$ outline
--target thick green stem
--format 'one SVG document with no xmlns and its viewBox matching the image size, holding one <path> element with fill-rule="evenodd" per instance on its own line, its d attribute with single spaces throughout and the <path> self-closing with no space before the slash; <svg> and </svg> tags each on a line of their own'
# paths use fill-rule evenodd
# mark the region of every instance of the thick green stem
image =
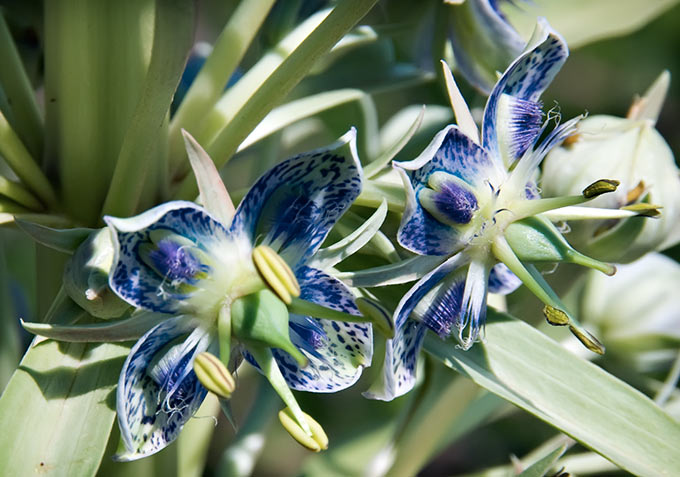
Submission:
<svg viewBox="0 0 680 477">
<path fill-rule="evenodd" d="M 204 116 L 214 106 L 251 43 L 253 39 L 274 3 L 274 0 L 241 0 L 214 45 L 213 50 L 191 85 L 173 118 L 170 127 L 170 170 L 184 169 L 181 161 L 186 157 L 180 129 L 185 129 L 193 135 Z"/>
<path fill-rule="evenodd" d="M 33 157 L 40 158 L 43 152 L 43 121 L 35 97 L 33 89 L 9 30 L 3 14 L 0 11 L 0 66 L 0 84 L 5 93 L 12 112 L 13 124 L 19 136 Z"/>
<path fill-rule="evenodd" d="M 33 210 L 38 211 L 42 209 L 42 206 L 38 199 L 21 185 L 20 183 L 13 182 L 2 176 L 0 176 L 0 194 L 8 198 L 13 200 L 19 204 Z"/>
<path fill-rule="evenodd" d="M 280 103 L 286 96 L 305 76 L 320 57 L 331 49 L 373 6 L 377 0 L 347 0 L 338 3 L 330 13 L 275 70 L 271 72 L 257 89 L 231 118 L 228 123 L 209 144 L 206 150 L 215 161 L 218 167 L 227 162 L 237 150 L 240 144 L 273 107 Z M 193 198 L 196 194 L 196 184 L 192 177 L 186 177 L 177 196 L 184 198 Z"/>
</svg>

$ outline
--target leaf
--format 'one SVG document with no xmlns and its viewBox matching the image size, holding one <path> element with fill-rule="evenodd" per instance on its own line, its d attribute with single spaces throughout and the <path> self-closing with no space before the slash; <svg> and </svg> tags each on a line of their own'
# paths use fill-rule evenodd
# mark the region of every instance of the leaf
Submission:
<svg viewBox="0 0 680 477">
<path fill-rule="evenodd" d="M 462 351 L 451 342 L 445 342 L 434 336 L 426 336 L 425 347 L 429 353 L 485 388 L 550 424 L 633 474 L 645 476 L 669 475 L 670 470 L 680 468 L 680 424 L 662 410 L 643 394 L 594 365 L 574 355 L 526 323 L 489 310 L 489 321 L 486 326 L 486 340 L 469 351 Z"/>
<path fill-rule="evenodd" d="M 316 253 L 310 266 L 324 270 L 330 268 L 356 252 L 369 242 L 379 230 L 385 219 L 387 212 L 387 204 L 384 200 L 376 211 L 359 227 L 341 240 L 334 244 L 320 250 Z"/>
<path fill-rule="evenodd" d="M 563 444 L 536 462 L 531 465 L 522 472 L 520 473 L 518 477 L 544 477 L 555 465 L 558 459 L 565 453 L 567 446 Z"/>
<path fill-rule="evenodd" d="M 645 0 L 572 0 L 567 2 L 563 0 L 535 0 L 524 4 L 519 8 L 509 4 L 504 10 L 510 21 L 525 38 L 529 37 L 534 27 L 537 15 L 546 17 L 552 27 L 563 35 L 569 46 L 573 48 L 606 38 L 627 34 L 643 26 L 676 4 L 679 0 L 659 0 L 652 2 Z"/>
<path fill-rule="evenodd" d="M 48 247 L 61 252 L 72 254 L 78 247 L 82 243 L 96 230 L 94 229 L 84 228 L 62 229 L 53 228 L 18 218 L 14 219 L 17 226 L 37 242 Z"/>
<path fill-rule="evenodd" d="M 28 332 L 48 338 L 68 342 L 115 342 L 136 340 L 156 325 L 169 318 L 168 315 L 146 311 L 141 311 L 125 319 L 101 323 L 78 325 L 55 325 L 43 323 L 32 323 L 21 320 L 21 324 Z"/>
<path fill-rule="evenodd" d="M 115 387 L 128 347 L 110 344 L 93 345 L 77 344 L 62 344 L 52 341 L 39 342 L 36 338 L 12 377 L 0 401 L 0 427 L 4 430 L 0 437 L 0 475 L 69 475 L 86 476 L 95 474 L 105 450 L 115 415 Z"/>
<path fill-rule="evenodd" d="M 204 207 L 218 218 L 222 223 L 226 225 L 230 224 L 235 212 L 235 208 L 226 188 L 212 160 L 201 146 L 186 130 L 182 129 L 187 154 L 197 181 L 201 201 Z"/>
</svg>

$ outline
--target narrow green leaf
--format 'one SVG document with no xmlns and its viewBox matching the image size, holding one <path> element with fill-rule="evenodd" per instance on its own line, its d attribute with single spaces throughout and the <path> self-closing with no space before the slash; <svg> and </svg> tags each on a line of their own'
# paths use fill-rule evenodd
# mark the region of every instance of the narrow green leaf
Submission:
<svg viewBox="0 0 680 477">
<path fill-rule="evenodd" d="M 127 216 L 135 212 L 151 166 L 151 152 L 158 141 L 158 136 L 170 107 L 173 95 L 181 77 L 187 56 L 193 41 L 193 29 L 194 3 L 181 0 L 158 2 L 156 13 L 153 46 L 151 54 L 151 60 L 141 93 L 140 99 L 131 120 L 120 151 L 111 183 L 103 208 L 103 213 L 120 216 Z"/>
<path fill-rule="evenodd" d="M 231 158 L 241 143 L 274 106 L 282 101 L 285 97 L 305 76 L 320 57 L 327 52 L 359 21 L 367 14 L 377 0 L 347 0 L 337 4 L 329 14 L 304 39 L 266 78 L 229 120 L 227 125 L 211 140 L 206 149 L 209 155 L 216 159 L 218 168 Z M 180 198 L 194 196 L 196 188 L 192 178 L 186 178 L 178 194 Z M 244 82 L 245 76 L 239 82 Z"/>
<path fill-rule="evenodd" d="M 468 351 L 459 350 L 454 344 L 432 336 L 426 338 L 425 346 L 428 352 L 485 388 L 545 421 L 633 474 L 645 476 L 671 475 L 674 469 L 680 468 L 680 424 L 661 409 L 643 394 L 589 362 L 577 357 L 526 323 L 490 310 L 485 342 Z"/>
<path fill-rule="evenodd" d="M 367 95 L 360 90 L 352 89 L 342 89 L 333 91 L 327 91 L 295 100 L 273 109 L 239 146 L 238 151 L 242 150 L 252 145 L 289 125 L 322 112 L 350 102 L 357 101 Z"/>
<path fill-rule="evenodd" d="M 565 452 L 567 448 L 566 443 L 546 455 L 539 460 L 528 467 L 524 471 L 520 473 L 518 477 L 544 477 L 555 465 L 557 461 Z"/>
<path fill-rule="evenodd" d="M 91 235 L 94 229 L 85 228 L 63 229 L 58 229 L 45 226 L 40 224 L 18 218 L 14 220 L 18 227 L 36 241 L 52 249 L 66 253 L 72 254 L 78 247 L 82 243 Z"/>
<path fill-rule="evenodd" d="M 33 323 L 21 321 L 21 325 L 29 332 L 44 337 L 66 342 L 116 342 L 136 340 L 152 328 L 168 318 L 168 315 L 146 311 L 140 311 L 125 319 L 101 323 L 78 325 L 55 325 L 44 323 Z"/>
<path fill-rule="evenodd" d="M 422 255 L 406 259 L 396 263 L 354 272 L 341 272 L 336 274 L 336 276 L 351 286 L 356 287 L 377 287 L 405 283 L 417 280 L 433 269 L 443 261 L 443 257 Z"/>
<path fill-rule="evenodd" d="M 386 201 L 384 201 L 372 216 L 368 219 L 358 228 L 341 240 L 325 248 L 319 250 L 314 256 L 312 266 L 323 270 L 332 267 L 346 258 L 356 252 L 369 242 L 373 238 L 380 228 L 384 221 L 387 213 L 387 206 Z"/>
</svg>

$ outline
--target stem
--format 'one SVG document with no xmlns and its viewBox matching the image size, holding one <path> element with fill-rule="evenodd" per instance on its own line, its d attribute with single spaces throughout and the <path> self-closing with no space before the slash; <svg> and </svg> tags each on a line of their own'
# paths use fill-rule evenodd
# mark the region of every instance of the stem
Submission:
<svg viewBox="0 0 680 477">
<path fill-rule="evenodd" d="M 4 16 L 0 11 L 0 64 L 4 66 L 0 70 L 0 82 L 10 104 L 13 118 L 13 124 L 23 142 L 33 157 L 38 158 L 42 156 L 43 148 L 43 121 L 35 97 L 33 89 L 7 25 Z"/>
<path fill-rule="evenodd" d="M 205 115 L 216 102 L 227 84 L 229 79 L 239 64 L 264 20 L 273 6 L 274 0 L 241 0 L 239 4 L 216 41 L 212 52 L 191 85 L 173 118 L 170 127 L 170 170 L 174 172 L 183 165 L 181 161 L 185 156 L 181 132 L 182 127 L 193 134 L 196 128 Z"/>
<path fill-rule="evenodd" d="M 0 153 L 22 182 L 38 195 L 47 205 L 54 205 L 56 202 L 56 196 L 49 181 L 10 125 L 5 116 L 0 111 Z"/>
<path fill-rule="evenodd" d="M 377 0 L 346 0 L 338 3 L 328 16 L 295 48 L 249 97 L 245 98 L 245 102 L 208 146 L 207 151 L 219 167 L 226 163 L 234 154 L 240 144 L 273 107 L 281 102 L 286 96 L 305 76 L 320 57 L 331 49 L 350 29 L 367 14 Z M 196 184 L 191 177 L 186 177 L 180 187 L 178 197 L 191 198 L 196 196 Z"/>
<path fill-rule="evenodd" d="M 230 303 L 225 302 L 221 307 L 218 313 L 218 330 L 219 352 L 219 356 L 224 365 L 229 369 L 229 364 L 231 352 L 231 308 Z"/>
<path fill-rule="evenodd" d="M 251 346 L 247 349 L 253 356 L 260 367 L 264 376 L 268 379 L 273 388 L 281 398 L 286 406 L 290 409 L 294 417 L 301 429 L 311 437 L 312 433 L 306 418 L 284 378 L 269 348 Z"/>
</svg>

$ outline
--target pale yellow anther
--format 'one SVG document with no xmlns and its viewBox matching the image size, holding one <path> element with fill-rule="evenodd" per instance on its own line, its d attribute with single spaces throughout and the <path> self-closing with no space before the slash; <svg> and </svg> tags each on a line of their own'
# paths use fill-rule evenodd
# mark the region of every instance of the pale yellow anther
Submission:
<svg viewBox="0 0 680 477">
<path fill-rule="evenodd" d="M 580 329 L 574 326 L 570 326 L 569 329 L 579 340 L 586 348 L 595 353 L 602 355 L 605 353 L 605 347 L 597 339 L 584 329 Z"/>
<path fill-rule="evenodd" d="M 619 180 L 607 179 L 601 179 L 591 184 L 585 188 L 582 192 L 583 197 L 587 199 L 591 199 L 603 194 L 615 191 L 620 184 Z"/>
<path fill-rule="evenodd" d="M 311 431 L 311 436 L 303 430 L 293 416 L 292 412 L 289 408 L 285 408 L 278 413 L 279 420 L 286 431 L 299 443 L 304 447 L 312 451 L 317 452 L 327 449 L 329 441 L 327 436 L 321 425 L 310 416 L 303 412 L 303 414 Z"/>
<path fill-rule="evenodd" d="M 296 278 L 289 266 L 273 249 L 265 245 L 261 245 L 254 248 L 252 255 L 253 261 L 262 277 L 267 284 L 279 297 L 285 304 L 290 304 L 293 297 L 298 297 L 300 294 L 300 288 Z"/>
<path fill-rule="evenodd" d="M 215 356 L 208 352 L 203 352 L 194 357 L 193 369 L 200 383 L 207 389 L 221 398 L 225 399 L 229 399 L 235 388 L 235 381 L 231 374 L 223 363 Z"/>
<path fill-rule="evenodd" d="M 544 315 L 546 319 L 551 325 L 558 326 L 565 326 L 570 323 L 570 319 L 568 315 L 563 311 L 551 306 L 546 305 L 543 310 Z"/>
</svg>

